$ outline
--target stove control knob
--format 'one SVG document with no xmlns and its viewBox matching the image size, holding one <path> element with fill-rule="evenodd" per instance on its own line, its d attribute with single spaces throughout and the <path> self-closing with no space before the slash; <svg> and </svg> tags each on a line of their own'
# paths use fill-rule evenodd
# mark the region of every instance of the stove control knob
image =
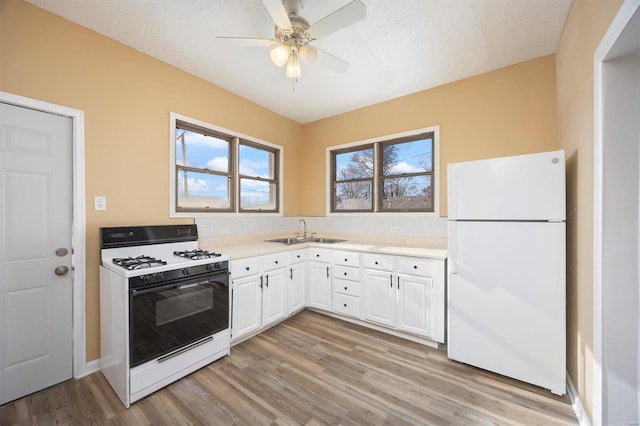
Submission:
<svg viewBox="0 0 640 426">
<path fill-rule="evenodd" d="M 214 264 L 206 264 L 206 269 L 207 271 L 211 271 L 215 269 L 216 267 L 216 265 Z"/>
<path fill-rule="evenodd" d="M 218 269 L 222 269 L 224 265 L 223 262 L 216 262 L 215 264 L 215 268 Z"/>
<path fill-rule="evenodd" d="M 190 269 L 192 269 L 188 267 L 183 269 L 182 270 L 182 274 L 185 275 L 189 275 L 190 273 Z"/>
<path fill-rule="evenodd" d="M 163 272 L 153 273 L 153 278 L 158 281 L 163 279 Z"/>
<path fill-rule="evenodd" d="M 141 278 L 143 282 L 148 283 L 151 281 L 151 275 L 143 275 Z"/>
</svg>

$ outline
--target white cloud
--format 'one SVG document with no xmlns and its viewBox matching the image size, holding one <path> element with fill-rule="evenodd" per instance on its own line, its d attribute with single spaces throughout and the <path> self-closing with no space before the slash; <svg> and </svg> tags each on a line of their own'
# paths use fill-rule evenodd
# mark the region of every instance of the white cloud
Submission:
<svg viewBox="0 0 640 426">
<path fill-rule="evenodd" d="M 226 149 L 228 146 L 228 142 L 223 140 L 218 139 L 213 137 L 200 134 L 192 132 L 187 132 L 185 135 L 185 139 L 187 146 L 207 146 L 216 149 Z M 180 142 L 180 138 L 176 142 L 179 146 Z M 180 136 L 180 131 L 178 131 L 176 136 Z"/>
<path fill-rule="evenodd" d="M 240 173 L 244 175 L 253 177 L 257 176 L 265 178 L 268 178 L 269 176 L 268 172 L 260 174 L 259 170 L 268 170 L 269 166 L 266 162 L 262 161 L 256 161 L 248 159 L 241 159 L 239 167 Z"/>
<path fill-rule="evenodd" d="M 211 170 L 224 171 L 228 171 L 228 158 L 226 157 L 216 157 L 206 162 L 206 167 Z"/>
<path fill-rule="evenodd" d="M 424 171 L 424 169 L 416 167 L 403 161 L 396 163 L 393 167 L 392 167 L 390 172 L 393 174 L 412 173 L 414 173 Z"/>
</svg>

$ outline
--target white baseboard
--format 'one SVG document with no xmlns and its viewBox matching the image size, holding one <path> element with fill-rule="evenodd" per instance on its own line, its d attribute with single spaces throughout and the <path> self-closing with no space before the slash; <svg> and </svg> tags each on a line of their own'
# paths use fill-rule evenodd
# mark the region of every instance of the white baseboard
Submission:
<svg viewBox="0 0 640 426">
<path fill-rule="evenodd" d="M 73 378 L 78 379 L 84 377 L 100 370 L 101 362 L 99 358 L 98 359 L 87 362 L 86 362 L 84 366 L 76 377 Z"/>
<path fill-rule="evenodd" d="M 571 378 L 567 372 L 567 377 L 568 393 L 575 413 L 580 426 L 591 426 L 591 422 L 587 413 L 576 390 Z"/>
</svg>

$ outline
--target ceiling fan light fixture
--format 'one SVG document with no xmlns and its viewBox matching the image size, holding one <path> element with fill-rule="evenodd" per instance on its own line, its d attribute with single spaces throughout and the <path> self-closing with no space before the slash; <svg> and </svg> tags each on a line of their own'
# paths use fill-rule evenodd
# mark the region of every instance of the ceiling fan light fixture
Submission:
<svg viewBox="0 0 640 426">
<path fill-rule="evenodd" d="M 287 64 L 287 72 L 286 70 L 287 77 L 295 78 L 299 78 L 301 75 L 301 68 L 296 54 L 293 54 L 289 56 Z"/>
<path fill-rule="evenodd" d="M 299 48 L 299 53 L 301 58 L 308 64 L 312 64 L 316 62 L 318 54 L 318 51 L 316 47 L 309 45 L 304 45 Z"/>
<path fill-rule="evenodd" d="M 284 65 L 290 57 L 290 50 L 288 46 L 281 44 L 279 44 L 271 50 L 270 56 L 272 61 L 276 66 L 280 67 Z"/>
</svg>

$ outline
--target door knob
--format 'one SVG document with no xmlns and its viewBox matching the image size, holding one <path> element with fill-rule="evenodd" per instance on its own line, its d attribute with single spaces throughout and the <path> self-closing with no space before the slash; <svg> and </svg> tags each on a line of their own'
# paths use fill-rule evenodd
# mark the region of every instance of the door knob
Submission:
<svg viewBox="0 0 640 426">
<path fill-rule="evenodd" d="M 60 257 L 63 257 L 67 255 L 68 253 L 68 249 L 63 247 L 61 248 L 56 249 L 55 254 Z"/>
<path fill-rule="evenodd" d="M 63 276 L 67 274 L 68 272 L 68 267 L 64 266 L 59 266 L 55 268 L 54 273 L 58 276 Z"/>
</svg>

